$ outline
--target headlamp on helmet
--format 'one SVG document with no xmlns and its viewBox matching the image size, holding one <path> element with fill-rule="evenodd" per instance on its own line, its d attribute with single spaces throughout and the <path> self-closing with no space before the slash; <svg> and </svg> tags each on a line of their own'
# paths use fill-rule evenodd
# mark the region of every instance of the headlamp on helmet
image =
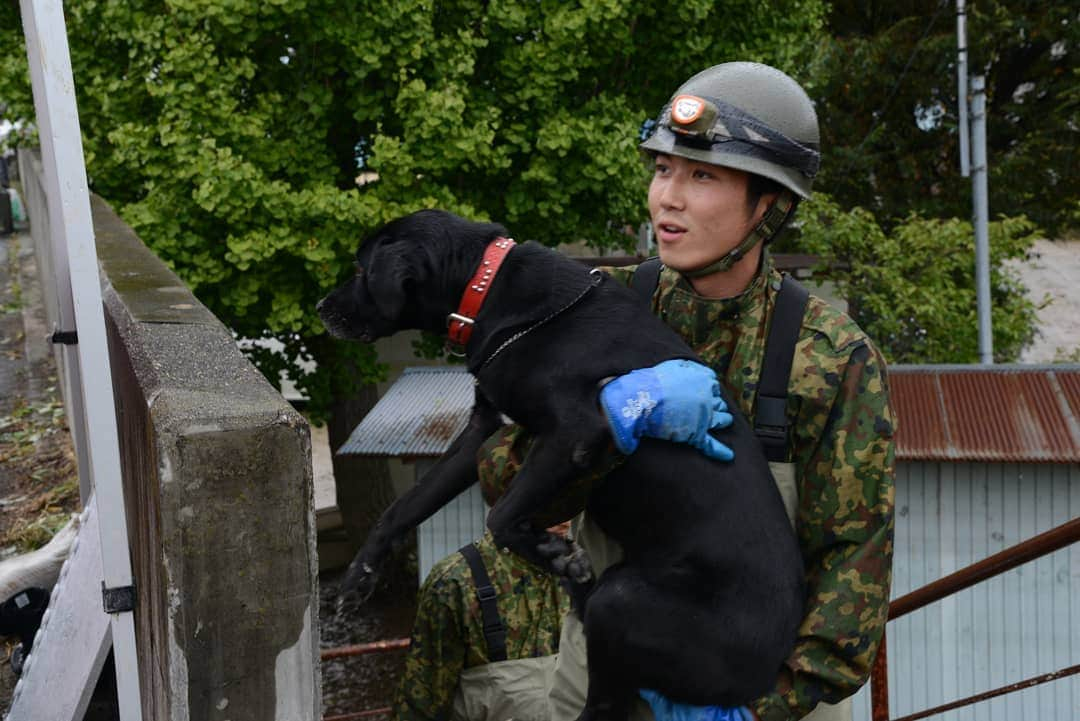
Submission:
<svg viewBox="0 0 1080 721">
<path fill-rule="evenodd" d="M 774 162 L 798 171 L 810 181 L 815 177 L 820 165 L 820 154 L 816 149 L 808 147 L 770 127 L 760 120 L 734 106 L 719 99 L 683 94 L 677 96 L 663 108 L 656 122 L 658 127 L 675 134 L 675 142 L 701 148 L 724 143 L 732 143 L 723 151 Z"/>
</svg>

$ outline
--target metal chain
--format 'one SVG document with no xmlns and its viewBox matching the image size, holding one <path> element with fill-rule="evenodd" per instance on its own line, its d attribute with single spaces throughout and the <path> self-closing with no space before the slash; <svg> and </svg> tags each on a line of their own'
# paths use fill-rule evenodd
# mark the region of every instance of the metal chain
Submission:
<svg viewBox="0 0 1080 721">
<path fill-rule="evenodd" d="M 589 271 L 593 278 L 592 282 L 575 298 L 566 305 L 529 327 L 516 333 L 503 342 L 478 368 L 477 372 L 481 371 L 497 357 L 504 350 L 525 335 L 542 326 L 571 308 L 579 302 L 595 287 L 604 280 L 600 270 L 595 268 Z"/>
</svg>

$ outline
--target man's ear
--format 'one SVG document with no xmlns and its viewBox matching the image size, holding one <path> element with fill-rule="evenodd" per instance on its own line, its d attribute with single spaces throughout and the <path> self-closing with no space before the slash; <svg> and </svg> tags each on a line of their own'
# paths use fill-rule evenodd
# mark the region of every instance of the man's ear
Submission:
<svg viewBox="0 0 1080 721">
<path fill-rule="evenodd" d="M 403 311 L 409 295 L 416 280 L 415 273 L 406 255 L 406 247 L 401 244 L 379 244 L 371 256 L 365 269 L 367 289 L 373 300 L 380 315 L 389 320 L 397 319 Z"/>
<path fill-rule="evenodd" d="M 753 226 L 761 222 L 768 210 L 775 201 L 779 197 L 779 193 L 774 192 L 772 193 L 764 193 L 760 196 L 756 207 L 754 211 L 753 219 Z"/>
</svg>

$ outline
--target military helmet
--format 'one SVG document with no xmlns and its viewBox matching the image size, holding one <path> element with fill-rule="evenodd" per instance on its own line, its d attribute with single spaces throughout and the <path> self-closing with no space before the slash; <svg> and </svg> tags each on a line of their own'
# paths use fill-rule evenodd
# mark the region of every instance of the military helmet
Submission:
<svg viewBox="0 0 1080 721">
<path fill-rule="evenodd" d="M 696 74 L 680 87 L 661 111 L 652 129 L 652 133 L 639 147 L 645 152 L 673 155 L 736 169 L 770 178 L 803 198 L 809 197 L 813 179 L 819 169 L 819 127 L 813 103 L 799 84 L 783 72 L 766 65 L 750 62 L 730 62 L 714 66 Z"/>
</svg>

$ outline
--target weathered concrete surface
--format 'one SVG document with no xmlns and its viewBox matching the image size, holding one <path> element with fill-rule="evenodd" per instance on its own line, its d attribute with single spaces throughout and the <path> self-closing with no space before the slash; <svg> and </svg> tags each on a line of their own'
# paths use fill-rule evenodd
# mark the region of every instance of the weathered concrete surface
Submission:
<svg viewBox="0 0 1080 721">
<path fill-rule="evenodd" d="M 1035 242 L 1027 259 L 1023 261 L 1013 261 L 1008 264 L 1020 277 L 1027 289 L 1027 296 L 1038 307 L 1035 339 L 1021 352 L 1020 363 L 1056 363 L 1080 361 L 1080 315 L 1075 311 L 1080 304 L 1080 238 L 1075 235 L 1056 240 L 1040 239 Z"/>
<path fill-rule="evenodd" d="M 175 721 L 314 720 L 319 718 L 317 571 L 309 431 L 306 422 L 238 351 L 232 336 L 98 197 L 92 203 L 118 412 L 125 493 L 138 598 L 136 621 L 144 718 Z"/>
</svg>

